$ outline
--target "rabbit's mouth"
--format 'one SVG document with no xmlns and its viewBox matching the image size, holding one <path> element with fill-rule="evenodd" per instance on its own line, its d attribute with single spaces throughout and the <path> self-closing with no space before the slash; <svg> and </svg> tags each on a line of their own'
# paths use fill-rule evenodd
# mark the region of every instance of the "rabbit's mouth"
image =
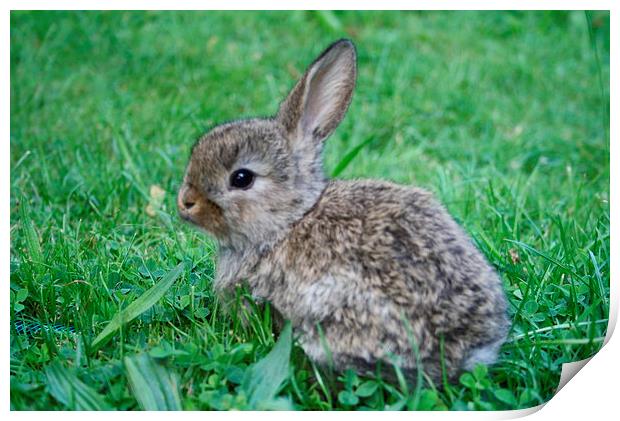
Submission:
<svg viewBox="0 0 620 421">
<path fill-rule="evenodd" d="M 185 221 L 194 224 L 196 224 L 192 219 L 190 215 L 187 213 L 179 209 L 179 216 Z"/>
<path fill-rule="evenodd" d="M 181 219 L 185 221 L 194 225 L 199 225 L 197 221 L 193 219 L 191 212 L 190 212 L 186 209 L 179 206 L 178 209 L 178 214 Z"/>
<path fill-rule="evenodd" d="M 178 212 L 181 219 L 202 230 L 203 230 L 219 239 L 226 237 L 228 231 L 225 224 L 223 222 L 223 218 L 216 212 L 211 212 L 203 207 L 196 212 L 190 212 L 180 209 Z"/>
</svg>

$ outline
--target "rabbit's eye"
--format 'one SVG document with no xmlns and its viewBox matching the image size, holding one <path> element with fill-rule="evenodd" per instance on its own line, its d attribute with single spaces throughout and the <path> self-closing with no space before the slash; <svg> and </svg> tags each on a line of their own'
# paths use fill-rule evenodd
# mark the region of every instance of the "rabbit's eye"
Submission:
<svg viewBox="0 0 620 421">
<path fill-rule="evenodd" d="M 253 183 L 255 176 L 253 172 L 247 169 L 240 169 L 235 171 L 231 174 L 230 181 L 230 185 L 235 188 L 242 189 L 249 189 Z"/>
</svg>

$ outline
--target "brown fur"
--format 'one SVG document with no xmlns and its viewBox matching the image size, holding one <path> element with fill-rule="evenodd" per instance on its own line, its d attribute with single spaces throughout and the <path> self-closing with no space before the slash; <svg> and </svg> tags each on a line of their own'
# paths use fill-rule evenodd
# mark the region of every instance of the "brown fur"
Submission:
<svg viewBox="0 0 620 421">
<path fill-rule="evenodd" d="M 443 342 L 443 361 L 449 378 L 478 362 L 492 363 L 507 332 L 506 300 L 499 277 L 465 233 L 428 191 L 381 181 L 327 181 L 322 173 L 321 154 L 323 143 L 341 121 L 351 100 L 356 74 L 355 50 L 350 41 L 340 40 L 328 48 L 311 65 L 283 103 L 275 118 L 236 121 L 213 129 L 195 144 L 178 199 L 180 216 L 211 233 L 219 242 L 219 258 L 215 288 L 227 292 L 245 281 L 256 298 L 270 301 L 283 317 L 292 321 L 301 345 L 310 358 L 322 364 L 333 364 L 338 369 L 352 367 L 368 372 L 380 361 L 394 362 L 410 374 L 421 366 L 434 379 L 440 379 L 442 360 L 440 356 Z M 246 191 L 230 187 L 230 173 L 242 167 L 256 173 L 255 183 Z"/>
</svg>

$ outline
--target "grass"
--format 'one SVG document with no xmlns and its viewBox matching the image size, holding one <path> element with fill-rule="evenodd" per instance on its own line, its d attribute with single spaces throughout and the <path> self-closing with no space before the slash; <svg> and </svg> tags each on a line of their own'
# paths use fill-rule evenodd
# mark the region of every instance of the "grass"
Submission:
<svg viewBox="0 0 620 421">
<path fill-rule="evenodd" d="M 270 408 L 325 409 L 505 409 L 529 407 L 548 401 L 557 387 L 562 363 L 587 358 L 599 350 L 606 332 L 609 302 L 609 14 L 574 12 L 240 13 L 220 12 L 150 13 L 11 12 L 11 293 L 11 409 L 175 408 L 194 409 L 256 408 L 260 389 Z M 348 116 L 326 145 L 325 166 L 341 178 L 379 178 L 423 186 L 435 192 L 468 231 L 504 279 L 514 326 L 497 365 L 464 374 L 455 386 L 392 384 L 348 372 L 340 374 L 317 369 L 287 337 L 275 345 L 269 306 L 253 308 L 247 326 L 220 306 L 210 289 L 215 268 L 213 242 L 178 219 L 174 200 L 192 143 L 210 125 L 237 117 L 270 114 L 312 58 L 334 39 L 351 36 L 360 50 L 358 87 Z M 130 308 L 133 321 L 124 320 L 105 343 L 93 342 L 109 322 L 181 263 L 179 277 L 154 305 Z M 275 373 L 274 382 L 263 385 L 265 373 Z"/>
</svg>

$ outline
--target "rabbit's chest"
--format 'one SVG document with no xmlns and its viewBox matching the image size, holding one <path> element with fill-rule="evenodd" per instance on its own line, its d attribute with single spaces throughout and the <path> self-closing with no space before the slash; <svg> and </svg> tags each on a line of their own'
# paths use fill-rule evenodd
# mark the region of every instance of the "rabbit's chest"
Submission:
<svg viewBox="0 0 620 421">
<path fill-rule="evenodd" d="M 300 321 L 308 319 L 315 321 L 320 321 L 336 309 L 346 305 L 348 299 L 355 294 L 355 284 L 347 281 L 355 278 L 356 274 L 345 270 L 336 270 L 332 272 L 320 273 L 308 273 L 279 265 L 269 265 L 269 267 L 261 267 L 248 279 L 253 295 L 258 298 L 270 301 L 285 317 L 295 321 Z"/>
<path fill-rule="evenodd" d="M 386 311 L 389 304 L 377 292 L 363 286 L 361 274 L 347 268 L 334 268 L 330 271 L 316 274 L 302 272 L 290 268 L 272 267 L 264 272 L 257 271 L 249 282 L 254 296 L 268 301 L 286 318 L 291 320 L 294 325 L 300 326 L 305 324 L 313 325 L 319 322 L 323 324 L 332 322 L 340 323 L 349 318 L 355 318 L 365 323 L 376 322 L 388 315 Z"/>
</svg>

